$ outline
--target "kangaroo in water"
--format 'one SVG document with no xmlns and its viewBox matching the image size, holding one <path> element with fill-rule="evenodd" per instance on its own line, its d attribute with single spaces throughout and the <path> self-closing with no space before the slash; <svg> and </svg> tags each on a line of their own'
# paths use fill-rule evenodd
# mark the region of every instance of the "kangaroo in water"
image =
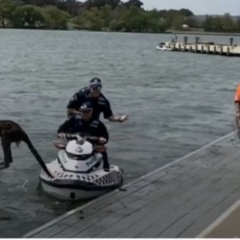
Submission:
<svg viewBox="0 0 240 240">
<path fill-rule="evenodd" d="M 50 173 L 43 160 L 34 147 L 28 136 L 24 130 L 20 127 L 20 125 L 13 121 L 9 120 L 0 120 L 0 135 L 2 143 L 2 146 L 4 158 L 4 162 L 0 164 L 0 169 L 3 169 L 8 168 L 13 161 L 12 157 L 11 148 L 11 143 L 15 142 L 17 146 L 19 145 L 21 141 L 25 142 L 28 146 L 30 150 L 42 168 L 49 177 L 53 178 L 52 174 Z"/>
</svg>

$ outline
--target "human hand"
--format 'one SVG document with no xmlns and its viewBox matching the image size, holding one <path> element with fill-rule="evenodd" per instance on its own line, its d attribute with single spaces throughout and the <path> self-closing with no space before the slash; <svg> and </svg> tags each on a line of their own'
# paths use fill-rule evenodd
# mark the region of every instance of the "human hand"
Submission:
<svg viewBox="0 0 240 240">
<path fill-rule="evenodd" d="M 106 139 L 102 137 L 99 138 L 99 143 L 103 144 L 106 143 Z"/>
<path fill-rule="evenodd" d="M 127 120 L 128 116 L 126 115 L 121 116 L 119 118 L 119 122 L 123 122 Z"/>
<path fill-rule="evenodd" d="M 59 133 L 58 136 L 60 138 L 65 138 L 66 136 L 66 134 L 64 133 Z"/>
</svg>

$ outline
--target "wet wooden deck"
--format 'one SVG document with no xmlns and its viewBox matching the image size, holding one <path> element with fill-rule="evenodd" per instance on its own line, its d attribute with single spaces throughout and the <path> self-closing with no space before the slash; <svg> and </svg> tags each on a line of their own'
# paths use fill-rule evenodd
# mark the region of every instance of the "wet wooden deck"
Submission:
<svg viewBox="0 0 240 240">
<path fill-rule="evenodd" d="M 195 237 L 204 229 L 223 213 L 229 207 L 240 198 L 240 146 L 234 143 L 235 134 L 232 133 L 190 154 L 152 172 L 125 186 L 127 191 L 115 191 L 67 213 L 60 217 L 31 232 L 24 236 L 30 238 L 144 238 L 164 238 Z"/>
</svg>

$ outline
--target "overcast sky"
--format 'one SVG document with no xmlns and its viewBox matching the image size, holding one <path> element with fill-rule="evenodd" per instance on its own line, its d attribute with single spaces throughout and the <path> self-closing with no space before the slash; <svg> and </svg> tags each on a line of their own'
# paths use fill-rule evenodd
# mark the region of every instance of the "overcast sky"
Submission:
<svg viewBox="0 0 240 240">
<path fill-rule="evenodd" d="M 227 12 L 231 14 L 232 15 L 240 15 L 240 0 L 141 0 L 144 4 L 144 8 L 149 9 L 155 8 L 160 9 L 170 9 L 170 8 L 174 9 L 187 8 L 194 12 L 194 14 L 223 14 Z"/>
</svg>

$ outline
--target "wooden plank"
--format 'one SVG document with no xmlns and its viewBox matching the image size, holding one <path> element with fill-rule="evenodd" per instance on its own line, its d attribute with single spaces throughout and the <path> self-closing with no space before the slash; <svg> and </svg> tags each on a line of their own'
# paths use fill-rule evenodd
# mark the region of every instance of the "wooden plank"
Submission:
<svg viewBox="0 0 240 240">
<path fill-rule="evenodd" d="M 175 222 L 171 227 L 165 228 L 167 229 L 160 234 L 154 234 L 153 229 L 148 229 L 150 230 L 145 232 L 141 235 L 136 237 L 144 237 L 148 235 L 148 237 L 160 237 L 158 238 L 170 237 L 175 238 L 179 236 L 183 231 L 191 226 L 201 215 L 202 214 L 208 211 L 216 205 L 223 199 L 230 194 L 238 189 L 240 185 L 238 182 L 236 183 L 237 172 L 233 176 L 233 172 L 229 171 L 228 175 L 226 177 L 226 168 L 223 168 L 221 172 L 224 173 L 220 178 L 220 182 L 216 185 L 209 185 L 209 192 L 211 193 L 211 197 L 205 201 L 204 202 L 204 203 L 198 206 L 194 210 L 190 212 L 179 221 Z M 216 189 L 212 189 L 212 187 L 217 186 L 219 185 L 220 189 L 220 192 L 216 191 Z M 235 163 L 238 163 L 237 159 L 238 157 L 239 156 L 235 155 Z M 155 231 L 159 232 L 159 228 Z M 154 226 L 151 227 L 154 228 Z M 220 183 L 222 182 L 223 184 Z"/>
<path fill-rule="evenodd" d="M 229 183 L 224 180 L 227 180 L 223 178 L 224 181 L 221 182 L 226 183 L 219 186 L 221 187 L 218 192 L 214 192 L 214 194 L 208 199 L 198 206 L 192 211 L 187 213 L 187 215 L 179 221 L 175 222 L 176 223 L 170 226 L 162 232 L 157 235 L 156 237 L 161 238 L 169 237 L 176 238 L 186 229 L 192 226 L 197 219 L 203 215 L 207 213 L 206 212 L 211 210 L 214 206 L 218 205 L 227 196 L 233 192 L 240 188 L 239 184 L 233 184 L 229 186 Z M 226 193 L 225 191 L 224 193 L 223 189 L 227 189 Z"/>
<path fill-rule="evenodd" d="M 170 200 L 163 203 L 162 206 L 157 204 L 153 206 L 153 208 L 148 215 L 143 218 L 140 222 L 135 223 L 127 229 L 119 234 L 115 235 L 116 238 L 122 238 L 127 237 L 131 238 L 135 237 L 139 238 L 144 236 L 151 237 L 164 229 L 175 222 L 183 218 L 187 213 L 193 209 L 210 196 L 211 192 L 207 188 L 208 183 L 206 184 L 201 183 L 195 187 L 174 200 Z M 211 181 L 212 180 L 217 177 L 218 179 L 222 172 L 217 173 L 219 174 L 215 174 L 210 177 Z M 148 230 L 149 226 L 151 228 Z"/>
<path fill-rule="evenodd" d="M 107 219 L 105 220 L 106 219 L 102 220 L 101 219 L 100 223 L 97 223 L 97 224 L 88 229 L 84 232 L 78 235 L 75 236 L 78 237 L 83 237 L 87 236 L 88 237 L 93 237 L 98 231 L 98 227 L 97 229 L 97 231 L 95 227 L 97 226 L 97 227 L 101 224 L 103 226 L 107 226 L 109 229 L 109 226 L 111 226 L 109 222 L 107 225 Z M 126 221 L 125 217 L 124 219 L 122 217 L 123 221 L 122 220 L 120 224 L 120 222 L 117 222 L 117 227 L 121 226 L 121 229 L 123 225 L 122 224 L 124 220 L 124 222 L 126 222 Z M 142 215 L 142 212 L 136 212 L 136 214 L 141 215 Z M 100 235 L 102 236 L 97 235 L 97 237 L 105 237 L 106 235 L 104 236 Z M 112 225 L 112 218 L 113 220 L 112 216 L 110 220 L 110 221 Z M 156 201 L 156 196 L 152 199 L 155 199 Z M 203 176 L 203 181 L 205 177 L 206 176 Z M 131 217 L 132 219 L 132 215 L 135 215 L 133 214 L 131 214 Z M 162 190 L 160 194 L 162 195 Z M 114 231 L 114 229 L 113 229 L 110 231 Z M 169 201 L 169 198 L 166 200 Z M 176 189 L 180 189 L 179 187 Z M 161 198 L 161 202 L 162 204 L 162 200 Z M 108 236 L 109 238 L 109 234 L 108 233 Z M 220 164 L 220 162 L 217 163 Z M 192 182 L 193 181 L 189 182 L 192 183 Z M 174 184 L 172 183 L 171 183 L 172 185 Z M 132 204 L 137 204 L 135 203 L 134 203 Z M 146 208 L 146 206 L 143 207 Z M 115 237 L 113 236 L 112 236 L 110 237 Z M 165 194 L 164 192 L 163 194 Z M 122 231 L 122 229 L 120 230 Z M 109 231 L 107 232 L 109 233 Z M 130 210 L 129 211 L 130 213 Z M 138 229 L 138 226 L 137 227 Z"/>
<path fill-rule="evenodd" d="M 202 231 L 214 221 L 225 211 L 240 198 L 240 188 L 236 188 L 232 193 L 227 196 L 218 204 L 211 209 L 205 214 L 201 217 L 197 219 L 196 220 L 193 225 L 192 225 L 188 228 L 184 229 L 184 231 L 177 237 L 182 238 L 194 238 Z"/>
<path fill-rule="evenodd" d="M 115 191 L 91 202 L 58 218 L 31 232 L 24 237 L 32 236 L 37 237 L 47 237 L 57 235 L 61 236 L 61 232 L 63 235 L 66 228 L 69 233 L 72 224 L 77 226 L 73 226 L 77 230 L 83 231 L 89 227 L 89 221 L 93 223 L 99 223 L 99 221 L 103 221 L 102 223 L 105 227 L 108 221 L 112 224 L 120 219 L 124 218 L 126 214 L 129 215 L 129 209 L 122 210 L 124 204 L 130 205 L 132 211 L 138 211 L 143 206 L 147 206 L 146 209 L 148 209 L 149 200 L 146 196 L 150 195 L 154 201 L 154 194 L 162 188 L 166 186 L 178 176 L 185 175 L 186 170 L 197 169 L 200 163 L 207 160 L 204 156 L 208 151 L 213 154 L 222 154 L 224 150 L 206 149 L 224 139 L 232 136 L 237 132 L 234 132 L 211 143 L 198 150 L 191 153 L 186 156 L 179 159 L 156 170 L 125 186 L 128 187 L 128 192 L 123 192 Z M 182 182 L 187 181 L 186 175 L 182 179 Z M 97 232 L 102 230 L 100 227 Z M 78 228 L 80 224 L 81 229 Z M 109 220 L 106 219 L 110 216 Z M 179 171 L 180 175 L 177 175 Z"/>
</svg>

